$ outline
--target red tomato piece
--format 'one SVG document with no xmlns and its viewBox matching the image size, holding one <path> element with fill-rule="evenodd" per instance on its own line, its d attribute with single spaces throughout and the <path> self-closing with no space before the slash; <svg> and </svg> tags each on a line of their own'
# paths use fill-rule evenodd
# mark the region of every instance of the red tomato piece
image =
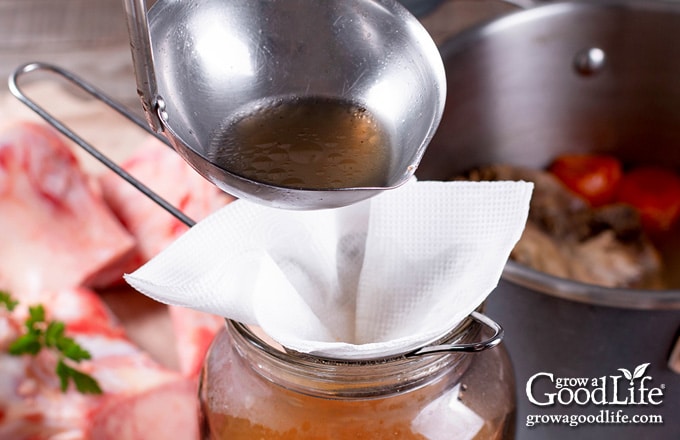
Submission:
<svg viewBox="0 0 680 440">
<path fill-rule="evenodd" d="M 680 218 L 680 176 L 673 171 L 662 167 L 645 166 L 636 168 L 625 174 L 619 186 L 618 201 L 632 205 L 640 212 L 642 223 L 646 230 L 653 233 L 669 231 Z"/>
<path fill-rule="evenodd" d="M 593 206 L 601 206 L 614 201 L 618 190 L 618 186 L 622 177 L 622 166 L 619 160 L 612 156 L 591 154 L 570 154 L 557 157 L 549 167 L 549 171 L 555 175 L 566 187 L 589 202 Z"/>
</svg>

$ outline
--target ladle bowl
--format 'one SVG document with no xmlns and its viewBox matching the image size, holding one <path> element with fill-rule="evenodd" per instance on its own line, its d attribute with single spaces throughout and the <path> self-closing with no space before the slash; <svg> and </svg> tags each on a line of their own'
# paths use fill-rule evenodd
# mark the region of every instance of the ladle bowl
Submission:
<svg viewBox="0 0 680 440">
<path fill-rule="evenodd" d="M 238 197 L 285 209 L 314 209 L 344 206 L 405 183 L 414 174 L 420 160 L 441 119 L 446 95 L 446 80 L 442 61 L 436 45 L 417 19 L 395 0 L 230 0 L 158 1 L 147 11 L 145 0 L 126 0 L 125 4 L 138 89 L 149 125 L 167 138 L 177 152 L 200 174 L 223 190 Z M 274 185 L 248 178 L 213 161 L 215 140 L 229 123 L 261 103 L 293 98 L 314 98 L 338 100 L 355 103 L 370 112 L 384 127 L 388 134 L 390 159 L 383 186 L 309 189 Z"/>
</svg>

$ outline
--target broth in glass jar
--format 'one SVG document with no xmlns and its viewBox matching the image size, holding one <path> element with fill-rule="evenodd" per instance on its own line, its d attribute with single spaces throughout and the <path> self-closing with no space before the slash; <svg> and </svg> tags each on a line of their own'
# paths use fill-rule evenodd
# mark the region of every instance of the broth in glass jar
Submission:
<svg viewBox="0 0 680 440">
<path fill-rule="evenodd" d="M 303 439 L 370 439 L 439 440 L 455 438 L 492 440 L 514 438 L 515 397 L 513 372 L 505 348 L 501 345 L 476 353 L 452 353 L 406 356 L 364 361 L 339 360 L 286 351 L 259 337 L 248 327 L 228 320 L 226 328 L 216 338 L 207 357 L 201 377 L 200 391 L 203 439 L 265 439 L 272 440 Z M 477 340 L 484 331 L 472 319 L 467 319 L 440 342 L 462 344 Z"/>
</svg>

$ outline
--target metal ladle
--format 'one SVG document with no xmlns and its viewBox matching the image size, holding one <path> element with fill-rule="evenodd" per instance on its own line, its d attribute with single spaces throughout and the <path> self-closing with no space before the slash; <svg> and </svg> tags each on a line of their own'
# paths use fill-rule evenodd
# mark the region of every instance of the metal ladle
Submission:
<svg viewBox="0 0 680 440">
<path fill-rule="evenodd" d="M 147 120 L 153 130 L 164 135 L 173 147 L 196 171 L 223 190 L 236 196 L 272 206 L 289 209 L 333 208 L 354 203 L 405 183 L 413 175 L 422 156 L 441 119 L 446 93 L 446 80 L 442 61 L 436 45 L 417 19 L 395 0 L 203 0 L 181 1 L 159 0 L 147 11 L 146 0 L 124 0 L 138 89 Z M 214 162 L 214 139 L 226 124 L 259 102 L 290 98 L 315 97 L 353 102 L 363 107 L 388 128 L 391 160 L 382 186 L 324 189 L 306 189 L 278 186 L 247 178 Z"/>
<path fill-rule="evenodd" d="M 19 84 L 21 77 L 41 70 L 61 77 L 108 106 L 170 146 L 202 175 L 223 190 L 236 196 L 280 208 L 295 209 L 334 208 L 354 203 L 405 183 L 414 173 L 441 119 L 446 93 L 446 82 L 442 60 L 435 44 L 416 18 L 395 0 L 194 0 L 190 1 L 158 0 L 147 14 L 145 0 L 124 0 L 137 83 L 147 122 L 108 96 L 101 90 L 62 68 L 41 62 L 31 62 L 18 67 L 8 79 L 11 93 L 63 134 L 188 226 L 195 223 L 83 139 L 25 94 Z M 277 186 L 249 179 L 212 162 L 211 140 L 227 121 L 255 103 L 283 97 L 316 97 L 354 102 L 366 109 L 389 128 L 390 163 L 382 186 L 323 189 L 306 189 Z"/>
</svg>

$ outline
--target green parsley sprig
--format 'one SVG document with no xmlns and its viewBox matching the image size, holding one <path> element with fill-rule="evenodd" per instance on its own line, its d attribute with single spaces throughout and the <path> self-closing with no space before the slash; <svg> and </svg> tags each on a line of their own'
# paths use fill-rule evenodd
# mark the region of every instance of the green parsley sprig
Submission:
<svg viewBox="0 0 680 440">
<path fill-rule="evenodd" d="M 10 355 L 37 355 L 43 348 L 53 350 L 57 355 L 56 373 L 59 377 L 61 390 L 65 392 L 72 381 L 77 390 L 84 394 L 101 394 L 102 391 L 97 381 L 91 376 L 77 369 L 72 365 L 91 358 L 90 353 L 79 345 L 75 340 L 65 335 L 65 323 L 58 321 L 46 321 L 45 312 L 43 305 L 29 306 L 29 315 L 24 324 L 26 332 L 11 343 L 8 349 Z M 0 291 L 0 304 L 4 305 L 7 310 L 12 311 L 18 304 L 8 292 Z"/>
</svg>

